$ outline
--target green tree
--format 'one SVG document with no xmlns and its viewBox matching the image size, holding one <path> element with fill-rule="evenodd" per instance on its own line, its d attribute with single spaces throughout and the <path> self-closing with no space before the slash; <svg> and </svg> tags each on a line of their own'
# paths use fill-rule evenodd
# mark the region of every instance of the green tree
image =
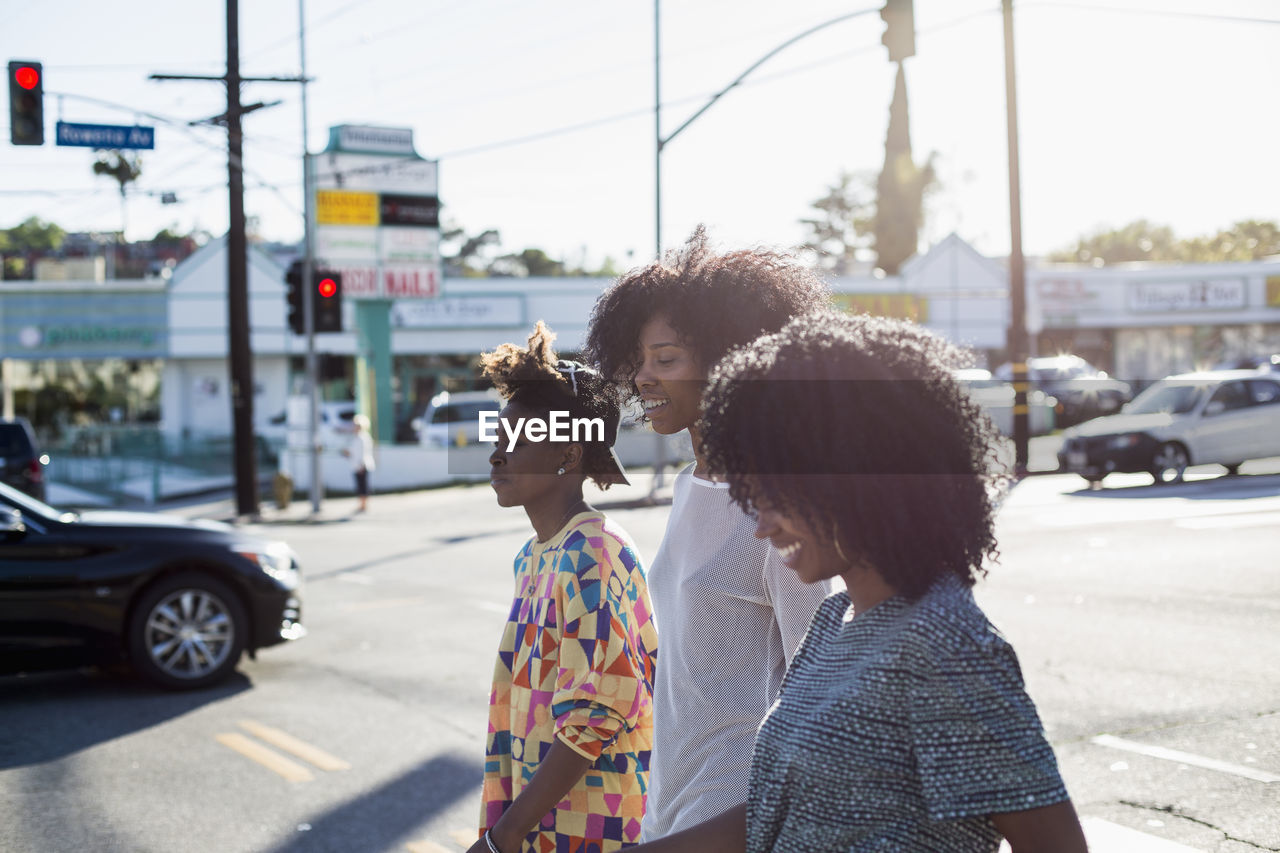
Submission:
<svg viewBox="0 0 1280 853">
<path fill-rule="evenodd" d="M 549 257 L 544 250 L 536 248 L 526 248 L 520 252 L 498 256 L 489 267 L 489 273 L 494 276 L 535 277 L 561 277 L 567 274 L 564 262 L 555 260 Z"/>
<path fill-rule="evenodd" d="M 18 225 L 0 232 L 0 250 L 8 252 L 19 252 L 24 253 L 54 251 L 61 247 L 67 233 L 56 224 L 50 223 L 33 216 L 28 218 Z"/>
<path fill-rule="evenodd" d="M 1255 260 L 1280 253 L 1280 225 L 1272 221 L 1242 220 L 1211 235 L 1179 239 L 1169 226 L 1154 224 L 1143 218 L 1117 228 L 1105 228 L 1078 238 L 1074 246 L 1050 253 L 1048 259 L 1055 262 L 1086 263 L 1097 266 L 1138 261 L 1197 263 Z"/>
<path fill-rule="evenodd" d="M 447 223 L 441 233 L 442 257 L 446 275 L 452 277 L 482 277 L 488 275 L 488 265 L 482 262 L 482 253 L 490 247 L 496 248 L 501 242 L 500 233 L 495 229 L 488 229 L 474 235 L 468 235 L 462 227 L 455 223 Z M 447 251 L 451 245 L 453 250 Z"/>
<path fill-rule="evenodd" d="M 860 252 L 870 247 L 875 219 L 875 206 L 872 187 L 873 175 L 842 172 L 836 183 L 827 188 L 827 194 L 810 204 L 816 214 L 812 217 L 799 220 L 808 228 L 809 239 L 798 248 L 812 258 L 815 266 L 837 275 L 845 275 L 851 272 Z"/>
<path fill-rule="evenodd" d="M 923 223 L 925 194 L 937 183 L 932 154 L 923 166 L 918 166 L 912 158 L 906 85 L 902 64 L 899 62 L 886 139 L 884 165 L 877 181 L 877 192 L 873 234 L 873 246 L 877 259 L 877 266 L 889 275 L 896 275 L 904 262 L 916 253 L 920 229 Z"/>
</svg>

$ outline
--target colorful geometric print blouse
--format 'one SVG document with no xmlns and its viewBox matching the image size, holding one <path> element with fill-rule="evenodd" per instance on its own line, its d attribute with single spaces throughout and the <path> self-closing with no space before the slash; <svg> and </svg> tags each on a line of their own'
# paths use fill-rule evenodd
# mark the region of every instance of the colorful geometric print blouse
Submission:
<svg viewBox="0 0 1280 853">
<path fill-rule="evenodd" d="M 556 737 L 594 764 L 528 836 L 521 849 L 530 853 L 596 850 L 606 853 L 637 844 L 645 805 L 652 734 L 652 689 L 658 643 L 644 573 L 629 537 L 621 528 L 594 511 L 577 514 L 548 542 L 529 541 L 515 560 L 516 595 L 498 651 L 491 694 L 480 832 L 492 827 L 533 776 Z"/>
</svg>

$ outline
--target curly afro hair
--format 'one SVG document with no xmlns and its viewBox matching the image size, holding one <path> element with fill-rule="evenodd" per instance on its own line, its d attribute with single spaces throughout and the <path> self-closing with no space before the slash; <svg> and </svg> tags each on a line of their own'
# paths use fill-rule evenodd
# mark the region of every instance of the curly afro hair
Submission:
<svg viewBox="0 0 1280 853">
<path fill-rule="evenodd" d="M 904 321 L 823 311 L 791 321 L 783 330 L 734 351 L 716 366 L 703 398 L 701 437 L 711 473 L 728 481 L 732 498 L 746 511 L 761 501 L 805 520 L 812 529 L 841 543 L 841 551 L 875 568 L 896 591 L 914 600 L 940 577 L 950 573 L 969 586 L 985 573 L 984 560 L 996 555 L 992 504 L 1004 479 L 996 462 L 996 429 L 954 378 L 951 370 L 964 362 L 963 352 L 920 327 Z"/>
<path fill-rule="evenodd" d="M 661 261 L 627 273 L 604 292 L 594 305 L 584 351 L 585 357 L 617 384 L 623 397 L 636 397 L 633 380 L 640 366 L 638 355 L 641 328 L 655 315 L 663 315 L 680 336 L 682 343 L 692 349 L 702 370 L 708 371 L 733 347 L 746 344 L 762 334 L 776 331 L 793 317 L 828 304 L 830 292 L 821 280 L 789 254 L 761 248 L 717 254 L 712 251 L 704 226 L 699 226 L 685 245 Z"/>
<path fill-rule="evenodd" d="M 552 348 L 556 335 L 540 319 L 528 340 L 528 348 L 509 343 L 500 344 L 494 351 L 483 353 L 480 358 L 483 376 L 491 381 L 506 400 L 537 412 L 549 419 L 551 411 L 568 411 L 572 418 L 599 418 L 605 423 L 605 441 L 583 441 L 582 472 L 604 490 L 616 481 L 616 468 L 609 451 L 616 434 L 620 415 L 617 390 L 598 373 L 577 371 L 572 378 L 560 369 L 563 364 Z"/>
</svg>

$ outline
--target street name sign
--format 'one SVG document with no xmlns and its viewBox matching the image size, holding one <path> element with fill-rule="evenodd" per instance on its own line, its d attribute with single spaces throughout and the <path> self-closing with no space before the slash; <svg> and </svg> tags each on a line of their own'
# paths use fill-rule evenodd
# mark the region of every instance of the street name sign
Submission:
<svg viewBox="0 0 1280 853">
<path fill-rule="evenodd" d="M 154 149 L 154 127 L 140 126 L 125 126 L 56 122 L 56 145 L 66 147 L 86 147 L 98 149 Z"/>
</svg>

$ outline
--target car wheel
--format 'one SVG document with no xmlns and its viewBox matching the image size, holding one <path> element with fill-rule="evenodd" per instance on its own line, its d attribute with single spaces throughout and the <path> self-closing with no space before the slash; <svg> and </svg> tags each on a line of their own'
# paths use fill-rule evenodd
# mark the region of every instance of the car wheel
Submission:
<svg viewBox="0 0 1280 853">
<path fill-rule="evenodd" d="M 205 574 L 192 572 L 175 575 L 162 580 L 144 592 L 133 612 L 128 631 L 128 647 L 133 668 L 145 679 L 166 688 L 189 689 L 209 686 L 228 676 L 237 664 L 247 640 L 248 621 L 244 607 L 236 595 L 227 585 Z"/>
<path fill-rule="evenodd" d="M 1185 471 L 1189 464 L 1189 458 L 1186 450 L 1182 445 L 1175 442 L 1166 442 L 1159 447 L 1153 455 L 1150 472 L 1156 484 L 1178 483 L 1182 481 Z"/>
<path fill-rule="evenodd" d="M 1085 475 L 1081 474 L 1082 478 L 1086 480 L 1090 488 L 1099 488 L 1106 475 L 1104 474 Z"/>
<path fill-rule="evenodd" d="M 1242 463 L 1235 463 L 1224 465 L 1228 476 L 1234 476 L 1238 475 Z"/>
</svg>

